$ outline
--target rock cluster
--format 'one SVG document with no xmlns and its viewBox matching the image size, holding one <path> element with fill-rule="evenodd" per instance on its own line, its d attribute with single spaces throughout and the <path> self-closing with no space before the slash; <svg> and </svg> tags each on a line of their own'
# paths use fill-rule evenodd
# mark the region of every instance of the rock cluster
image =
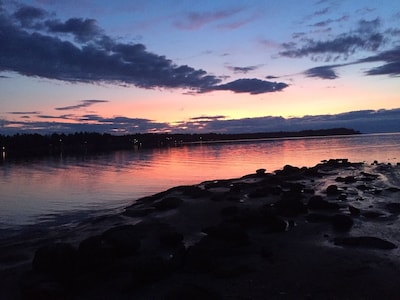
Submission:
<svg viewBox="0 0 400 300">
<path fill-rule="evenodd" d="M 154 299 L 224 299 L 224 291 L 214 284 L 219 280 L 226 285 L 227 281 L 239 278 L 251 278 L 256 285 L 258 273 L 264 274 L 266 265 L 275 272 L 282 272 L 272 264 L 284 266 L 286 258 L 282 258 L 285 247 L 279 247 L 290 243 L 290 236 L 294 236 L 293 246 L 314 243 L 323 236 L 334 247 L 387 250 L 396 248 L 396 244 L 379 237 L 351 235 L 352 227 L 368 218 L 369 207 L 356 208 L 368 194 L 375 195 L 379 189 L 371 184 L 379 177 L 365 172 L 355 173 L 360 164 L 353 164 L 344 159 L 326 161 L 312 168 L 299 168 L 288 165 L 272 174 L 263 169 L 238 179 L 207 182 L 194 186 L 177 187 L 158 194 L 140 199 L 126 209 L 122 215 L 126 223 L 114 226 L 97 235 L 91 236 L 74 245 L 63 242 L 48 243 L 37 249 L 32 264 L 32 270 L 24 274 L 20 280 L 21 295 L 26 299 L 94 299 L 103 293 L 136 297 L 138 299 L 148 299 L 148 293 L 153 293 Z M 377 218 L 398 215 L 400 211 L 400 204 L 396 202 L 385 203 L 383 211 Z M 263 286 L 255 286 L 253 293 L 248 299 L 264 299 Z M 315 188 L 315 182 L 336 175 L 335 183 L 329 182 L 322 188 Z M 398 193 L 398 187 L 390 187 L 383 193 Z M 336 176 L 345 170 L 351 170 L 353 175 Z M 181 282 L 181 278 L 193 278 L 191 282 Z M 270 295 L 277 291 L 278 287 L 271 287 Z M 305 231 L 304 240 L 296 236 Z M 319 234 L 314 236 L 308 231 L 315 231 Z M 154 290 L 157 285 L 163 288 Z"/>
</svg>

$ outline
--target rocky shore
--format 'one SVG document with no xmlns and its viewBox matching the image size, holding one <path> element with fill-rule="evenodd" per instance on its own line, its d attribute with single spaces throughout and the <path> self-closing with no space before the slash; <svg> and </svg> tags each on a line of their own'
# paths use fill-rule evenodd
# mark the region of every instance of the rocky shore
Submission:
<svg viewBox="0 0 400 300">
<path fill-rule="evenodd" d="M 0 299 L 241 299 L 398 299 L 400 292 L 400 220 L 400 165 L 352 163 L 344 159 L 331 159 L 310 168 L 289 166 L 271 173 L 261 169 L 242 178 L 210 181 L 191 186 L 182 186 L 140 199 L 120 213 L 84 221 L 76 227 L 25 233 L 0 241 Z"/>
</svg>

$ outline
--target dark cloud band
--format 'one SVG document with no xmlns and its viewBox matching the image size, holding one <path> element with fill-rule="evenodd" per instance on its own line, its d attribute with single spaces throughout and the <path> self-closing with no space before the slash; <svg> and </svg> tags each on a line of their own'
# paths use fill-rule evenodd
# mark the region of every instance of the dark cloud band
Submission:
<svg viewBox="0 0 400 300">
<path fill-rule="evenodd" d="M 105 118 L 96 114 L 88 114 L 77 117 L 73 115 L 49 116 L 40 116 L 44 121 L 28 121 L 24 120 L 14 121 L 0 120 L 0 134 L 13 134 L 19 132 L 32 132 L 46 134 L 56 132 L 72 133 L 81 131 L 94 132 L 144 133 L 148 132 L 199 133 L 240 133 L 263 132 L 292 131 L 324 129 L 343 127 L 358 130 L 364 133 L 385 132 L 400 132 L 400 108 L 390 110 L 365 110 L 348 112 L 334 115 L 321 115 L 292 118 L 275 117 L 271 116 L 236 119 L 229 119 L 224 116 L 206 116 L 194 117 L 188 120 L 171 124 L 153 121 L 148 119 L 123 117 Z"/>
<path fill-rule="evenodd" d="M 93 105 L 93 104 L 109 102 L 106 100 L 82 100 L 80 104 L 69 106 L 54 108 L 57 110 L 71 110 L 83 108 Z"/>
<path fill-rule="evenodd" d="M 234 92 L 246 92 L 252 94 L 277 91 L 285 87 L 284 83 L 273 84 L 269 82 L 260 80 L 255 84 L 254 79 L 245 79 L 221 85 L 221 78 L 210 74 L 201 69 L 195 69 L 186 65 L 177 65 L 164 56 L 149 52 L 144 45 L 140 44 L 121 43 L 106 35 L 93 19 L 71 18 L 64 22 L 53 18 L 44 11 L 30 6 L 23 7 L 10 16 L 0 7 L 0 61 L 0 70 L 14 71 L 26 76 L 35 76 L 72 82 L 96 83 L 100 82 L 123 85 L 131 85 L 147 89 L 161 88 L 188 89 L 194 92 L 201 92 L 217 90 L 230 90 Z"/>
</svg>

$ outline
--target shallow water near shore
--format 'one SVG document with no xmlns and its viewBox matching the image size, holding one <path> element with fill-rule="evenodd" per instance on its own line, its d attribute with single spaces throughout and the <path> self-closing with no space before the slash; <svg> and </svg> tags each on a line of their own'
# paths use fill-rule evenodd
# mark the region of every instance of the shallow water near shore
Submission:
<svg viewBox="0 0 400 300">
<path fill-rule="evenodd" d="M 348 136 L 281 139 L 194 145 L 187 145 L 175 148 L 151 149 L 142 149 L 134 151 L 122 151 L 98 155 L 76 157 L 74 156 L 49 157 L 31 160 L 15 161 L 3 157 L 0 166 L 0 229 L 8 231 L 19 226 L 36 224 L 51 225 L 69 225 L 83 219 L 107 213 L 125 207 L 141 197 L 153 194 L 177 185 L 195 184 L 208 180 L 240 177 L 253 172 L 259 168 L 266 168 L 269 173 L 288 164 L 300 167 L 305 166 L 310 167 L 325 159 L 336 158 L 347 158 L 351 161 L 371 163 L 375 160 L 382 162 L 395 164 L 400 161 L 400 133 L 396 134 L 379 134 Z"/>
</svg>

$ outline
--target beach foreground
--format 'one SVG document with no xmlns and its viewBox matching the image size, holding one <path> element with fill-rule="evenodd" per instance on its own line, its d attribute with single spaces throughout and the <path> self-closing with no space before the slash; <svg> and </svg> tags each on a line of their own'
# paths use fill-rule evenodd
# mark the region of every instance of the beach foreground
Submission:
<svg viewBox="0 0 400 300">
<path fill-rule="evenodd" d="M 311 168 L 287 166 L 270 174 L 262 169 L 241 178 L 210 181 L 191 186 L 181 186 L 138 200 L 122 212 L 85 221 L 73 228 L 59 228 L 19 234 L 5 239 L 0 245 L 0 299 L 250 299 L 398 299 L 400 271 L 400 169 L 400 165 L 352 163 L 343 158 L 323 162 Z"/>
</svg>

